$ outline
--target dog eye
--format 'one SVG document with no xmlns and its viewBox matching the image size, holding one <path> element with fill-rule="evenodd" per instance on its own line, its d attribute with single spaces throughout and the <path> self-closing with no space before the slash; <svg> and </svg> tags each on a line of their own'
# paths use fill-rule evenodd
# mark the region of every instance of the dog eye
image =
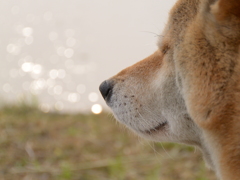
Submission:
<svg viewBox="0 0 240 180">
<path fill-rule="evenodd" d="M 162 53 L 165 54 L 167 53 L 170 48 L 168 45 L 164 45 L 161 49 Z"/>
</svg>

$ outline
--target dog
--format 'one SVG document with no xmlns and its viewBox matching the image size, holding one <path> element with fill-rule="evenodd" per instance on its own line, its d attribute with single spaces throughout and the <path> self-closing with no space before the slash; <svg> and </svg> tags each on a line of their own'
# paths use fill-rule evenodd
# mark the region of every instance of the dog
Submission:
<svg viewBox="0 0 240 180">
<path fill-rule="evenodd" d="M 100 91 L 107 104 L 112 110 L 117 120 L 124 124 L 134 132 L 143 137 L 154 141 L 163 142 L 172 142 L 183 143 L 199 147 L 207 164 L 215 171 L 220 180 L 240 180 L 240 52 L 240 0 L 178 0 L 170 12 L 168 22 L 163 32 L 163 37 L 159 40 L 157 50 L 152 55 L 130 67 L 126 68 L 116 75 L 100 84 Z"/>
</svg>

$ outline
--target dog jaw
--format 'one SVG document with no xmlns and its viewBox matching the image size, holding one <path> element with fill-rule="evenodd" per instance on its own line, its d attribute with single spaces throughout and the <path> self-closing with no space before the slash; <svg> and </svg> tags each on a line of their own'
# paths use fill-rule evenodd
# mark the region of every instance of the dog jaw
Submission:
<svg viewBox="0 0 240 180">
<path fill-rule="evenodd" d="M 208 147 L 205 144 L 202 132 L 189 116 L 186 109 L 185 104 L 176 82 L 177 82 L 173 67 L 171 64 L 160 50 L 154 53 L 154 54 L 132 66 L 122 71 L 118 74 L 106 81 L 112 86 L 110 92 L 105 100 L 108 105 L 112 110 L 115 117 L 119 122 L 126 125 L 130 129 L 142 137 L 151 140 L 159 142 L 177 142 L 195 146 L 201 150 L 204 156 L 206 162 L 210 168 L 214 169 L 213 162 L 210 155 Z M 169 56 L 166 53 L 165 56 Z"/>
<path fill-rule="evenodd" d="M 164 117 L 159 110 L 160 108 L 157 100 L 158 96 L 157 92 L 153 93 L 153 88 L 149 82 L 156 77 L 158 69 L 162 66 L 162 55 L 158 50 L 156 53 L 142 61 L 122 71 L 108 81 L 114 84 L 112 91 L 111 97 L 108 99 L 107 103 L 113 111 L 115 116 L 118 120 L 126 125 L 131 129 L 137 133 L 143 136 L 150 136 L 157 133 L 165 134 L 168 128 L 168 122 Z M 161 137 L 165 137 L 164 135 Z M 148 71 L 145 70 L 148 69 Z"/>
<path fill-rule="evenodd" d="M 159 50 L 154 53 L 154 54 L 121 72 L 107 81 L 112 84 L 111 94 L 106 101 L 108 105 L 112 110 L 116 119 L 141 136 L 156 141 L 177 142 L 200 146 L 201 142 L 200 137 L 201 132 L 188 115 L 185 106 L 184 102 L 176 85 L 175 73 L 167 61 L 164 61 L 164 54 Z"/>
</svg>

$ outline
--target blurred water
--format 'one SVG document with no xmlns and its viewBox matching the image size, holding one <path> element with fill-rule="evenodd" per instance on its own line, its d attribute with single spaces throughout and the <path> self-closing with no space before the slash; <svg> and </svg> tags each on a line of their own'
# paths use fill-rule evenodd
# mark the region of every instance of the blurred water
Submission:
<svg viewBox="0 0 240 180">
<path fill-rule="evenodd" d="M 101 81 L 113 75 L 123 68 L 136 62 L 154 51 L 157 37 L 154 33 L 160 33 L 165 21 L 166 23 L 167 13 L 174 1 L 172 0 L 164 3 L 158 0 L 144 1 L 138 1 L 134 0 L 130 2 L 126 0 L 121 1 L 99 0 L 34 0 L 0 0 L 0 22 L 1 26 L 0 35 L 0 98 L 5 102 L 14 102 L 23 97 L 37 96 L 39 100 L 41 109 L 46 112 L 52 110 L 78 112 L 91 111 L 100 112 L 104 103 L 98 91 L 98 87 Z M 150 33 L 142 32 L 149 31 Z"/>
</svg>

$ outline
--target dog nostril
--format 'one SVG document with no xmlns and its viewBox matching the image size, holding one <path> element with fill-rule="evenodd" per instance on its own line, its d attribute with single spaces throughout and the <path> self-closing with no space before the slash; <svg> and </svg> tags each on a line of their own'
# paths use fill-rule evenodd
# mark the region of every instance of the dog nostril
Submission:
<svg viewBox="0 0 240 180">
<path fill-rule="evenodd" d="M 103 81 L 105 82 L 102 82 L 99 88 L 100 91 L 104 99 L 106 100 L 106 98 L 109 98 L 111 96 L 113 85 L 107 81 Z"/>
</svg>

